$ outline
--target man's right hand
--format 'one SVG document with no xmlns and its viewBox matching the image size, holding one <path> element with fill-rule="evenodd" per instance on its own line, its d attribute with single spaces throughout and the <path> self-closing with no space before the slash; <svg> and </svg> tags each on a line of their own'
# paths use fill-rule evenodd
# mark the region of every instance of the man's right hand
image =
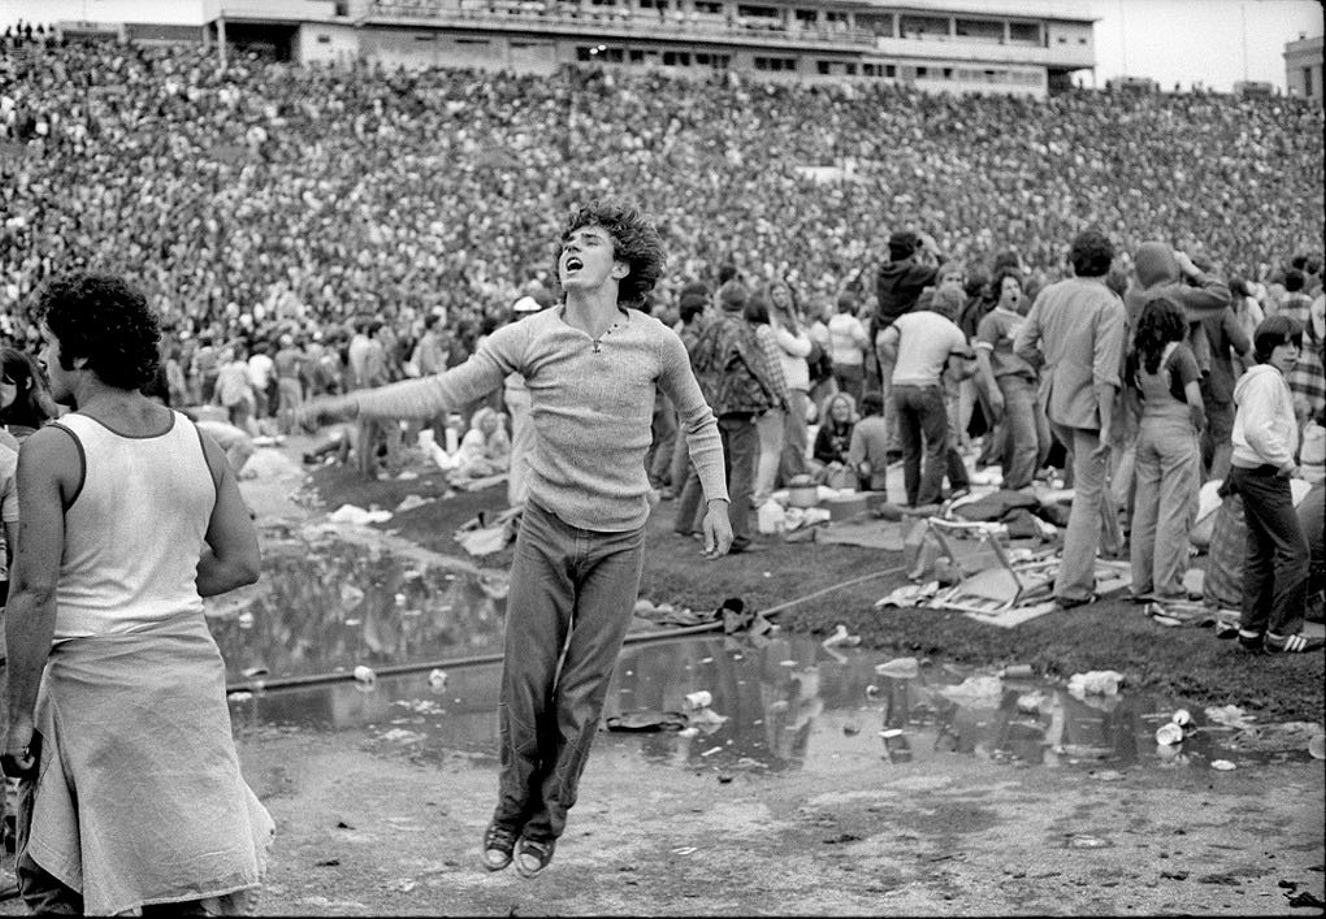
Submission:
<svg viewBox="0 0 1326 919">
<path fill-rule="evenodd" d="M 997 422 L 1003 418 L 1005 411 L 1005 402 L 1003 394 L 997 389 L 993 389 L 987 396 L 989 405 L 994 415 L 994 420 Z"/>
<path fill-rule="evenodd" d="M 358 406 L 355 400 L 347 396 L 331 396 L 317 398 L 306 402 L 297 409 L 295 415 L 296 424 L 306 427 L 320 427 L 352 419 L 358 415 Z"/>
<path fill-rule="evenodd" d="M 36 769 L 36 759 L 30 748 L 35 732 L 33 721 L 29 718 L 15 720 L 9 727 L 6 734 L 3 752 L 0 756 L 0 769 L 5 777 L 13 779 L 34 778 Z"/>
</svg>

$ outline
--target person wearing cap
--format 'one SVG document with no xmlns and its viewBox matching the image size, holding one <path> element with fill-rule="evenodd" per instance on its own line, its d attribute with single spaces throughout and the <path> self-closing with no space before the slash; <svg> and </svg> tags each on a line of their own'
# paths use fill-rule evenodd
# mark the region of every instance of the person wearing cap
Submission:
<svg viewBox="0 0 1326 919">
<path fill-rule="evenodd" d="M 678 408 L 705 497 L 704 552 L 710 559 L 726 554 L 732 541 L 720 430 L 695 378 L 680 337 L 656 319 L 636 309 L 661 274 L 665 256 L 658 231 L 635 209 L 612 201 L 577 208 L 561 233 L 558 272 L 565 295 L 561 304 L 495 330 L 466 362 L 439 375 L 316 401 L 304 409 L 311 419 L 429 417 L 492 392 L 514 371 L 526 378 L 536 439 L 510 577 L 499 710 L 500 758 L 498 802 L 482 843 L 484 866 L 496 872 L 515 862 L 518 874 L 533 878 L 548 866 L 574 803 L 612 674 L 638 596 L 651 491 L 644 467 L 656 388 L 661 388 Z"/>
<path fill-rule="evenodd" d="M 900 316 L 913 310 L 922 290 L 935 285 L 942 259 L 937 246 L 931 236 L 910 230 L 892 232 L 888 241 L 889 259 L 879 267 L 876 278 L 877 301 L 872 333 L 876 357 L 879 363 L 882 394 L 886 421 L 889 431 L 890 452 L 899 451 L 896 419 L 894 415 L 892 395 L 893 356 L 886 355 L 881 345 L 881 336 Z"/>
<path fill-rule="evenodd" d="M 1074 494 L 1053 594 L 1059 608 L 1068 609 L 1095 601 L 1094 580 L 1098 541 L 1107 500 L 1105 496 L 1115 397 L 1120 387 L 1126 332 L 1126 313 L 1122 301 L 1105 283 L 1114 259 L 1114 246 L 1103 233 L 1089 229 L 1075 236 L 1068 255 L 1075 276 L 1050 285 L 1038 294 L 1027 317 L 1014 336 L 1013 351 L 1041 372 L 1040 396 L 1053 432 L 1071 453 L 1074 482 Z"/>
</svg>

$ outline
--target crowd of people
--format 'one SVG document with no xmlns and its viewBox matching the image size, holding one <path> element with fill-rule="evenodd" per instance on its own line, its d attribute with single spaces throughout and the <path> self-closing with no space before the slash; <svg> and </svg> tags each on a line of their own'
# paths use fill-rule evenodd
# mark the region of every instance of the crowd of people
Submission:
<svg viewBox="0 0 1326 919">
<path fill-rule="evenodd" d="M 456 411 L 467 432 L 448 461 L 472 478 L 511 471 L 510 503 L 524 506 L 507 616 L 501 795 L 483 842 L 487 867 L 535 876 L 549 864 L 574 798 L 625 619 L 639 582 L 645 518 L 660 499 L 676 499 L 675 531 L 703 539 L 710 558 L 757 549 L 752 515 L 778 488 L 817 483 L 887 493 L 889 465 L 901 460 L 903 489 L 886 497 L 918 513 L 964 495 L 980 466 L 998 467 L 1004 489 L 1029 491 L 1053 464 L 1075 489 L 1054 596 L 1065 610 L 1093 601 L 1097 554 L 1130 552 L 1136 600 L 1185 599 L 1186 535 L 1205 479 L 1244 496 L 1249 539 L 1240 641 L 1252 651 L 1305 652 L 1321 646 L 1301 635 L 1309 554 L 1287 482 L 1319 459 L 1326 387 L 1322 366 L 1322 110 L 1296 99 L 1071 92 L 1048 98 L 930 96 L 899 86 L 769 87 L 728 73 L 709 82 L 571 69 L 551 78 L 465 71 L 303 66 L 238 54 L 224 66 L 198 46 L 66 42 L 45 31 L 0 41 L 0 423 L 0 508 L 11 557 L 19 512 L 38 511 L 53 546 L 86 511 L 59 500 L 89 467 L 99 472 L 92 494 L 108 514 L 118 497 L 101 472 L 155 450 L 113 432 L 168 432 L 194 512 L 180 521 L 207 538 L 202 557 L 175 557 L 176 567 L 211 579 L 168 597 L 188 615 L 143 638 L 177 651 L 194 640 L 201 598 L 256 577 L 252 532 L 233 484 L 257 436 L 338 424 L 306 458 L 353 453 L 366 477 L 400 472 L 402 452 L 421 429 L 442 438 Z M 38 685 L 52 633 L 21 626 L 5 770 L 34 779 L 41 737 L 61 739 Z M 66 627 L 42 585 L 94 575 L 24 539 L 17 547 L 16 593 L 26 621 Z M 241 815 L 228 893 L 254 889 L 269 826 L 227 766 L 225 806 Z M 118 339 L 157 345 L 160 358 L 117 367 L 107 349 Z M 73 891 L 32 863 L 25 887 L 74 905 Z M 209 405 L 226 419 L 208 418 L 202 454 L 177 435 Z M 94 890 L 97 905 L 143 902 L 140 891 Z M 558 580 L 588 539 L 599 563 Z M 50 468 L 10 462 L 29 437 Z M 125 623 L 89 614 L 93 637 L 120 635 Z M 193 648 L 192 665 L 216 676 L 215 646 Z M 71 789 L 50 779 L 44 794 L 68 809 Z M 625 191 L 640 207 L 584 203 Z M 575 684 L 554 706 L 543 696 L 563 678 Z M 83 394 L 72 420 L 53 401 Z M 564 736 L 546 751 L 550 711 Z M 827 183 L 807 167 L 837 168 Z M 70 739 L 70 756 L 97 754 Z M 217 700 L 198 689 L 199 711 Z"/>
</svg>

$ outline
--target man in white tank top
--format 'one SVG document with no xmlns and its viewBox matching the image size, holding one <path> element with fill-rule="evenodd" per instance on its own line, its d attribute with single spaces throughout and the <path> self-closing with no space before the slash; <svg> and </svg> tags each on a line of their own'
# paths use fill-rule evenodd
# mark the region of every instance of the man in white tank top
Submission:
<svg viewBox="0 0 1326 919">
<path fill-rule="evenodd" d="M 203 617 L 202 599 L 257 580 L 259 568 L 258 542 L 230 467 L 219 447 L 185 418 L 140 393 L 157 370 L 158 320 L 140 293 L 118 277 L 77 273 L 51 280 L 38 295 L 46 365 L 55 399 L 76 409 L 30 435 L 19 454 L 18 487 L 24 534 L 16 555 L 7 617 L 9 725 L 0 766 L 21 785 L 16 873 L 24 900 L 34 912 L 119 914 L 157 906 L 222 914 L 254 910 L 275 825 L 241 777 L 225 697 L 225 667 Z"/>
</svg>

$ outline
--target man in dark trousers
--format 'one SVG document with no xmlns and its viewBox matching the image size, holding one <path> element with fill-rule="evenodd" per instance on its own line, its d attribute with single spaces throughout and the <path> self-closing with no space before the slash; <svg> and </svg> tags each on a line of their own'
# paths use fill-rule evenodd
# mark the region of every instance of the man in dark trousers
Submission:
<svg viewBox="0 0 1326 919">
<path fill-rule="evenodd" d="M 872 334 L 879 365 L 889 453 L 894 454 L 900 450 L 892 398 L 892 380 L 895 358 L 886 354 L 880 343 L 881 335 L 900 316 L 913 310 L 922 290 L 936 284 L 941 258 L 937 245 L 929 235 L 905 230 L 894 232 L 888 240 L 889 259 L 879 267 L 876 280 L 877 303 Z"/>
</svg>

